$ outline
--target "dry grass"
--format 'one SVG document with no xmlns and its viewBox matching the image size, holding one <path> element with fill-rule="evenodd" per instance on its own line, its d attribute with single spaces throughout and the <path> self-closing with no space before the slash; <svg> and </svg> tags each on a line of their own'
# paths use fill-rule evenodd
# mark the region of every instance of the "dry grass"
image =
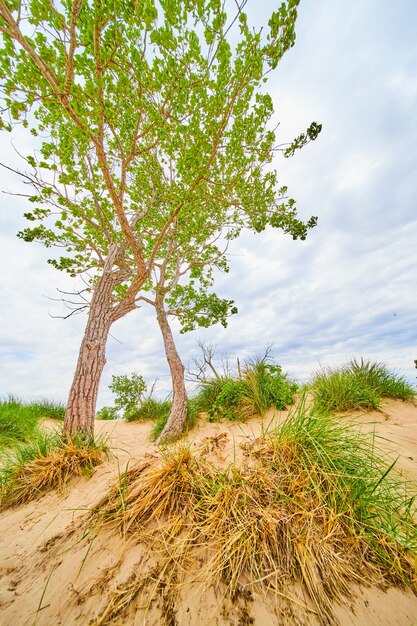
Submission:
<svg viewBox="0 0 417 626">
<path fill-rule="evenodd" d="M 349 597 L 352 583 L 416 586 L 415 560 L 417 553 L 417 542 L 413 504 L 400 483 L 388 476 L 386 469 L 370 450 L 370 442 L 331 420 L 308 417 L 302 404 L 294 417 L 273 433 L 266 434 L 245 447 L 245 460 L 242 466 L 231 465 L 223 471 L 182 444 L 160 458 L 150 457 L 121 477 L 117 487 L 99 504 L 94 514 L 103 526 L 118 529 L 125 535 L 150 547 L 158 559 L 159 570 L 151 577 L 155 584 L 151 585 L 149 577 L 135 576 L 115 591 L 97 624 L 104 624 L 127 609 L 129 599 L 148 592 L 148 603 L 159 584 L 165 585 L 173 607 L 178 589 L 184 584 L 198 583 L 204 586 L 225 587 L 227 595 L 233 599 L 244 584 L 261 592 L 272 591 L 288 598 L 295 585 L 301 584 L 322 623 L 333 623 L 332 604 Z"/>
<path fill-rule="evenodd" d="M 59 433 L 53 434 L 41 434 L 36 441 L 16 449 L 0 470 L 0 509 L 24 503 L 34 499 L 43 493 L 52 489 L 62 491 L 71 479 L 76 476 L 91 476 L 96 466 L 103 462 L 108 454 L 108 447 L 103 443 L 97 443 L 78 440 L 65 442 Z"/>
</svg>

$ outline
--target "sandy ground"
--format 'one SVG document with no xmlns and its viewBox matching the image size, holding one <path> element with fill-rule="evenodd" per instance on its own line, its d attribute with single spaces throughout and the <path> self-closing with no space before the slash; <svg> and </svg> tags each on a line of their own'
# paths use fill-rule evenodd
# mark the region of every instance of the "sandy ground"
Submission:
<svg viewBox="0 0 417 626">
<path fill-rule="evenodd" d="M 96 536 L 79 533 L 79 522 L 115 482 L 116 475 L 148 453 L 155 454 L 158 448 L 149 441 L 150 424 L 97 421 L 96 433 L 108 436 L 114 457 L 98 468 L 92 478 L 74 480 L 64 494 L 50 493 L 31 503 L 0 513 L 0 626 L 59 625 L 67 626 L 92 624 L 107 604 L 109 593 L 135 573 L 135 566 L 148 572 L 152 566 L 152 555 L 144 554 L 143 546 L 125 544 L 121 537 L 102 532 Z M 185 626 L 214 625 L 218 626 L 254 624 L 260 626 L 293 624 L 307 626 L 319 624 L 313 612 L 289 611 L 285 599 L 269 596 L 263 597 L 243 593 L 232 603 L 223 600 L 210 589 L 203 591 L 198 586 L 185 588 L 177 602 L 175 620 L 170 614 L 162 595 L 147 609 L 134 604 L 127 617 L 109 623 L 127 626 L 146 626 L 162 624 Z M 335 615 L 342 626 L 417 626 L 417 597 L 410 591 L 357 587 L 352 589 L 352 598 L 343 605 L 334 607 Z M 398 464 L 405 477 L 417 481 L 417 407 L 409 403 L 387 401 L 382 412 L 369 413 L 354 419 L 360 428 L 375 432 L 383 446 L 394 458 L 399 457 Z M 267 416 L 262 420 L 252 420 L 245 424 L 213 424 L 203 421 L 189 436 L 192 445 L 198 446 L 204 438 L 225 434 L 226 445 L 218 462 L 226 464 L 241 454 L 239 444 L 262 433 L 263 429 L 285 418 L 284 412 Z"/>
</svg>

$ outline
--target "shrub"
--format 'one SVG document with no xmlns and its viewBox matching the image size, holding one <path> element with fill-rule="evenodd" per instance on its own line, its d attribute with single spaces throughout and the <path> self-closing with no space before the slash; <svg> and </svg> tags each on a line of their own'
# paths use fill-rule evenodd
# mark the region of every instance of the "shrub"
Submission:
<svg viewBox="0 0 417 626">
<path fill-rule="evenodd" d="M 210 420 L 226 419 L 233 420 L 243 420 L 256 415 L 262 415 L 271 407 L 281 410 L 294 403 L 294 397 L 298 388 L 297 384 L 290 380 L 287 375 L 283 374 L 282 369 L 279 365 L 267 362 L 267 358 L 247 362 L 240 376 L 235 378 L 227 376 L 208 381 L 202 385 L 196 398 L 197 403 L 202 411 L 207 411 Z"/>
<path fill-rule="evenodd" d="M 131 375 L 112 376 L 112 382 L 109 388 L 116 396 L 115 401 L 115 405 L 116 409 L 123 411 L 124 416 L 133 412 L 137 409 L 141 401 L 143 394 L 146 390 L 147 386 L 142 376 L 136 373 L 132 373 Z"/>
<path fill-rule="evenodd" d="M 411 400 L 416 396 L 413 388 L 401 377 L 388 369 L 385 365 L 361 359 L 360 361 L 352 360 L 344 366 L 338 369 L 327 368 L 317 372 L 311 383 L 311 391 L 314 397 L 315 406 L 321 410 L 334 411 L 345 411 L 355 409 L 376 410 L 380 407 L 382 398 L 391 398 L 407 400 Z"/>
<path fill-rule="evenodd" d="M 115 407 L 110 407 L 104 406 L 106 407 L 103 407 L 98 411 L 96 415 L 96 419 L 101 420 L 113 420 L 118 419 L 118 415 L 117 410 Z"/>
<path fill-rule="evenodd" d="M 245 396 L 247 402 L 253 409 L 255 413 L 261 415 L 272 406 L 278 410 L 283 410 L 289 405 L 294 404 L 294 394 L 298 391 L 298 386 L 295 382 L 290 380 L 287 375 L 283 374 L 281 366 L 272 363 L 268 363 L 265 359 L 257 359 L 246 366 L 243 373 L 243 381 L 246 387 Z"/>
</svg>

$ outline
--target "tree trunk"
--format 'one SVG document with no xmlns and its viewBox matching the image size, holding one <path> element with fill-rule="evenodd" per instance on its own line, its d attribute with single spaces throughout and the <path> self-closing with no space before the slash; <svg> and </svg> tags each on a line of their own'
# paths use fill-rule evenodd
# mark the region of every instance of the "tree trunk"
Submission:
<svg viewBox="0 0 417 626">
<path fill-rule="evenodd" d="M 188 408 L 184 374 L 185 369 L 176 348 L 173 338 L 172 333 L 163 304 L 163 296 L 156 295 L 156 313 L 159 326 L 163 337 L 166 356 L 170 370 L 172 382 L 173 393 L 171 410 L 166 424 L 158 440 L 158 443 L 171 439 L 181 434 L 185 431 Z"/>
<path fill-rule="evenodd" d="M 109 272 L 104 272 L 95 286 L 83 339 L 80 348 L 78 360 L 69 396 L 64 422 L 64 431 L 71 439 L 78 434 L 89 436 L 94 436 L 94 421 L 98 391 L 101 375 L 106 362 L 105 353 L 106 344 L 112 321 L 112 294 L 114 286 L 114 279 Z"/>
</svg>

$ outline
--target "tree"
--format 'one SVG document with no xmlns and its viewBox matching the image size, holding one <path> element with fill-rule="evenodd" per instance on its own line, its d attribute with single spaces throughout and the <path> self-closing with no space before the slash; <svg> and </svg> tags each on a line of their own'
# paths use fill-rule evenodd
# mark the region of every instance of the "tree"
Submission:
<svg viewBox="0 0 417 626">
<path fill-rule="evenodd" d="M 155 308 L 157 319 L 164 343 L 165 352 L 171 375 L 173 394 L 172 405 L 167 423 L 159 438 L 160 442 L 173 438 L 184 431 L 186 422 L 188 407 L 184 373 L 185 369 L 175 344 L 174 338 L 168 317 L 174 316 L 180 321 L 182 333 L 195 329 L 197 326 L 206 327 L 220 322 L 223 326 L 227 326 L 227 317 L 238 312 L 233 300 L 219 298 L 215 293 L 209 291 L 214 281 L 213 272 L 215 268 L 225 272 L 229 271 L 226 255 L 227 245 L 230 240 L 238 236 L 243 227 L 261 231 L 270 220 L 271 216 L 276 217 L 277 206 L 272 203 L 251 205 L 243 205 L 237 196 L 233 202 L 234 210 L 233 220 L 229 223 L 229 204 L 225 198 L 216 196 L 217 204 L 224 209 L 219 211 L 216 219 L 211 211 L 206 213 L 206 223 L 196 232 L 187 222 L 177 223 L 172 236 L 167 235 L 167 244 L 165 248 L 165 257 L 155 264 L 154 272 L 153 297 L 140 295 L 138 299 L 145 301 Z M 293 235 L 293 239 L 305 239 L 309 228 L 316 224 L 313 217 L 307 224 L 297 218 L 293 199 L 284 204 L 281 196 L 281 219 L 274 224 L 284 231 Z M 221 250 L 218 245 L 220 239 L 227 244 Z M 285 193 L 286 189 L 281 189 L 281 193 Z"/>
<path fill-rule="evenodd" d="M 257 229 L 279 224 L 294 207 L 277 205 L 277 174 L 262 169 L 271 158 L 276 134 L 265 127 L 272 113 L 272 99 L 260 90 L 270 70 L 275 69 L 284 52 L 294 44 L 297 0 L 289 0 L 270 16 L 269 28 L 259 32 L 249 27 L 243 1 L 232 15 L 216 0 L 113 0 L 66 0 L 58 4 L 50 0 L 0 0 L 0 30 L 4 41 L 0 64 L 0 82 L 3 94 L 2 127 L 9 132 L 20 123 L 36 138 L 38 149 L 25 160 L 31 170 L 22 173 L 35 189 L 29 200 L 35 208 L 25 215 L 34 224 L 20 233 L 21 238 L 63 248 L 64 256 L 49 260 L 56 267 L 73 275 L 86 274 L 91 296 L 86 327 L 69 396 L 64 425 L 67 434 L 92 433 L 99 382 L 105 362 L 106 341 L 112 324 L 138 306 L 139 291 L 152 281 L 152 273 L 182 223 L 197 232 L 207 225 L 209 210 L 216 219 L 227 206 L 227 219 L 233 232 L 236 197 Z M 313 138 L 321 129 L 313 124 L 294 149 Z"/>
</svg>

